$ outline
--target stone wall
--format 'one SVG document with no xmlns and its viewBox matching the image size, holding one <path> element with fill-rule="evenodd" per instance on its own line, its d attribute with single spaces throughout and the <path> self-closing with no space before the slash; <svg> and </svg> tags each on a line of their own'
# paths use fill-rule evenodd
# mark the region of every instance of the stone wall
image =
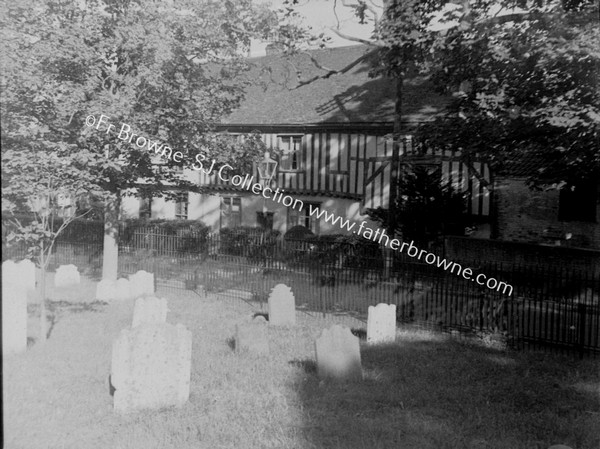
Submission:
<svg viewBox="0 0 600 449">
<path fill-rule="evenodd" d="M 450 236 L 445 239 L 445 257 L 455 261 L 488 261 L 502 263 L 508 265 L 516 264 L 522 266 L 545 266 L 551 269 L 556 268 L 570 268 L 600 275 L 600 251 L 566 247 L 504 241 L 466 237 L 458 237 Z"/>
<path fill-rule="evenodd" d="M 495 205 L 495 235 L 499 240 L 593 249 L 600 250 L 600 217 L 594 222 L 558 221 L 559 195 L 558 190 L 538 191 L 530 190 L 523 178 L 501 178 L 496 180 Z M 597 207 L 597 214 L 600 215 L 600 207 Z"/>
</svg>

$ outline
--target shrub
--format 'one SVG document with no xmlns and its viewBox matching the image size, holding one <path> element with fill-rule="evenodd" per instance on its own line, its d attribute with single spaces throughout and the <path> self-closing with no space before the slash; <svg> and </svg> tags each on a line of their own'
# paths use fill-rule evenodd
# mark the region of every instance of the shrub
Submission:
<svg viewBox="0 0 600 449">
<path fill-rule="evenodd" d="M 309 236 L 301 240 L 291 240 L 286 243 L 290 251 L 288 256 L 292 259 L 313 265 L 316 264 L 330 266 L 334 265 L 340 268 L 356 268 L 379 269 L 384 266 L 383 258 L 383 254 L 379 244 L 356 235 L 336 235 Z M 303 255 L 298 254 L 301 251 Z"/>
<path fill-rule="evenodd" d="M 266 230 L 264 228 L 246 227 L 239 227 L 235 228 L 222 228 L 220 231 L 220 254 L 239 256 L 245 256 L 252 260 L 262 259 L 273 256 L 280 235 L 280 231 Z"/>
<path fill-rule="evenodd" d="M 206 252 L 210 228 L 200 221 L 192 220 L 177 220 L 159 219 L 155 220 L 135 219 L 126 221 L 120 233 L 120 243 L 133 249 L 148 249 L 158 254 L 181 253 L 190 253 L 194 254 Z"/>
</svg>

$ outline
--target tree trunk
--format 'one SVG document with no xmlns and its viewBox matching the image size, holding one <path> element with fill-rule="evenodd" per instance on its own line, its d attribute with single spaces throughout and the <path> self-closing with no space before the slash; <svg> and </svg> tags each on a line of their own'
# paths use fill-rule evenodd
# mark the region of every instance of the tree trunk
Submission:
<svg viewBox="0 0 600 449">
<path fill-rule="evenodd" d="M 39 344 L 45 344 L 47 337 L 47 323 L 46 300 L 46 273 L 50 255 L 49 254 L 44 261 L 44 248 L 42 243 L 40 259 L 40 285 L 39 289 L 40 297 L 40 325 Z"/>
<path fill-rule="evenodd" d="M 398 227 L 396 206 L 398 195 L 398 180 L 400 161 L 400 150 L 402 143 L 402 138 L 401 134 L 402 130 L 401 122 L 402 116 L 402 93 L 403 79 L 400 75 L 396 81 L 396 89 L 395 108 L 393 134 L 393 144 L 391 160 L 390 189 L 388 211 L 388 233 L 391 237 L 395 236 Z"/>
<path fill-rule="evenodd" d="M 116 281 L 118 273 L 118 226 L 120 202 L 120 195 L 117 193 L 114 198 L 108 201 L 105 206 L 104 225 L 103 256 L 102 280 Z"/>
</svg>

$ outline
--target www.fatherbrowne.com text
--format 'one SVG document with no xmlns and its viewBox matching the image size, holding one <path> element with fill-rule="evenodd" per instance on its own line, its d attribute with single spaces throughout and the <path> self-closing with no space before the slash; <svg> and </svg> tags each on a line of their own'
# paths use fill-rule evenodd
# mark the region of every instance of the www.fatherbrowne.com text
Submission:
<svg viewBox="0 0 600 449">
<path fill-rule="evenodd" d="M 357 222 L 337 216 L 308 203 L 308 212 L 311 217 L 315 217 L 366 239 L 383 245 L 429 264 L 445 270 L 488 288 L 511 296 L 513 292 L 512 285 L 480 273 L 475 276 L 471 268 L 464 268 L 458 263 L 441 258 L 437 255 L 415 246 L 413 241 L 407 243 L 388 236 L 382 228 L 374 230 L 366 225 L 367 221 L 363 221 L 357 226 Z M 200 152 L 194 156 L 194 162 L 191 166 L 192 170 L 201 171 L 207 174 L 215 173 L 220 180 L 228 183 L 242 190 L 250 191 L 256 195 L 301 212 L 305 206 L 303 201 L 286 194 L 284 189 L 274 188 L 255 181 L 254 176 L 248 175 L 242 176 L 238 174 L 231 176 L 234 167 L 228 164 L 223 164 L 217 167 L 216 161 L 212 160 L 208 169 L 203 165 L 209 160 L 206 155 Z M 160 154 L 164 158 L 170 159 L 177 163 L 183 162 L 184 154 L 179 151 L 175 151 L 167 145 L 158 141 L 154 141 L 133 132 L 129 124 L 121 123 L 117 138 L 139 148 L 144 148 L 156 155 Z M 86 119 L 86 125 L 99 130 L 104 124 L 106 134 L 116 133 L 116 126 L 110 123 L 110 119 L 102 114 L 97 121 L 95 116 L 89 115 Z"/>
</svg>

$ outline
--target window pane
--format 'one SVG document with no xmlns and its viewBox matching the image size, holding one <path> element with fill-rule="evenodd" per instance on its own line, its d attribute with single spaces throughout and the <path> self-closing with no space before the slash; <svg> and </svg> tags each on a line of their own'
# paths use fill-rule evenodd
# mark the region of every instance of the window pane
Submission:
<svg viewBox="0 0 600 449">
<path fill-rule="evenodd" d="M 279 136 L 279 145 L 281 153 L 280 160 L 280 168 L 283 170 L 301 170 L 301 143 L 302 139 L 301 136 Z"/>
</svg>

